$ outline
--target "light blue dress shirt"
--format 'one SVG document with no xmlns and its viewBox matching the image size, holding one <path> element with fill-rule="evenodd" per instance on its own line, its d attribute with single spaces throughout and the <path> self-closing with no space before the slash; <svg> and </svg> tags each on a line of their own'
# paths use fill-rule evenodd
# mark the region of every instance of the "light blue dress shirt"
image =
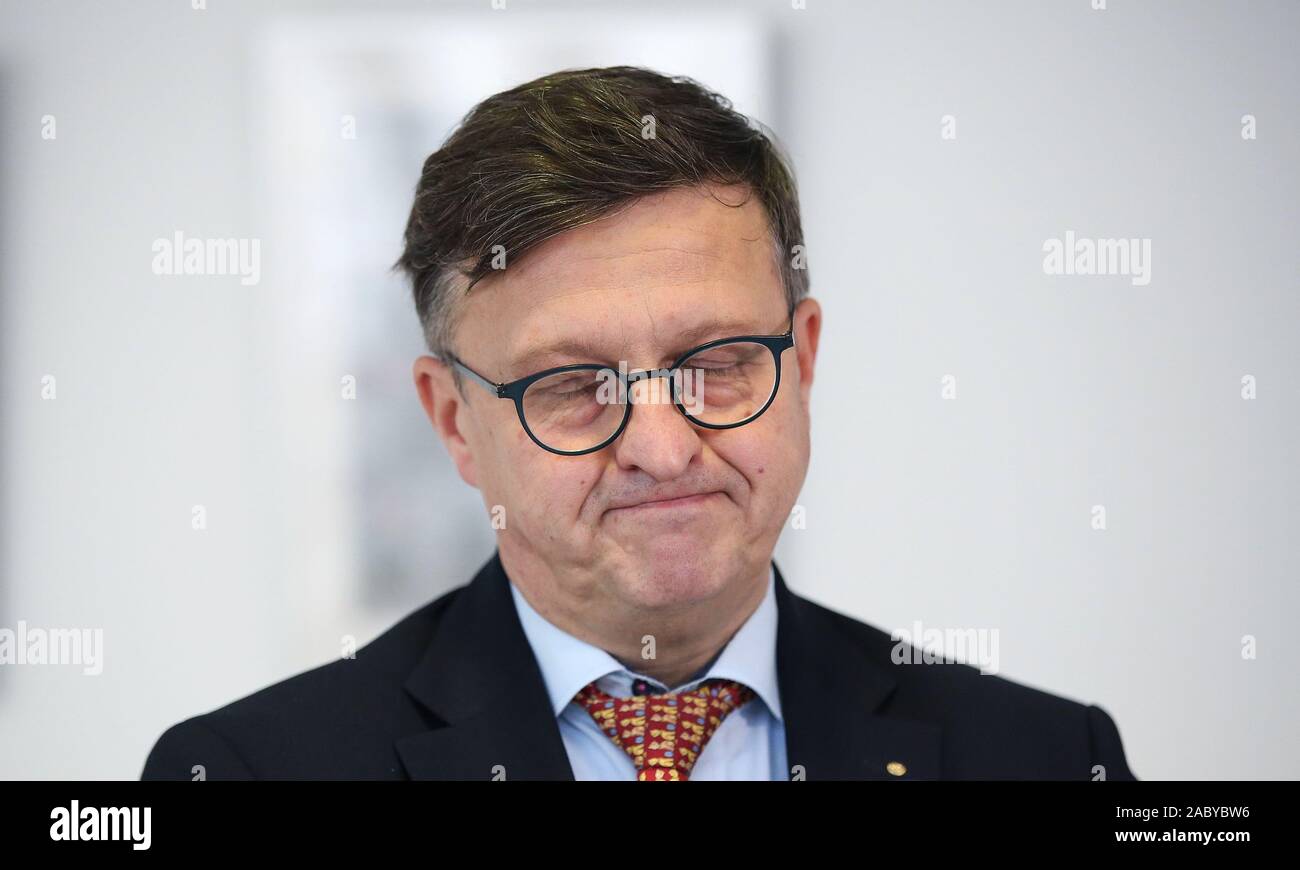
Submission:
<svg viewBox="0 0 1300 870">
<path fill-rule="evenodd" d="M 735 680 L 753 689 L 757 696 L 726 716 L 700 753 L 689 778 L 693 780 L 788 780 L 784 726 L 779 697 L 776 664 L 777 613 L 774 568 L 762 602 L 702 674 L 672 690 L 681 692 L 711 678 Z M 511 592 L 523 628 L 540 667 L 573 772 L 575 780 L 636 780 L 636 771 L 632 759 L 573 698 L 587 684 L 595 681 L 600 689 L 616 697 L 631 697 L 633 680 L 646 680 L 655 694 L 666 690 L 654 679 L 629 670 L 607 652 L 569 634 L 540 616 L 511 582 Z"/>
</svg>

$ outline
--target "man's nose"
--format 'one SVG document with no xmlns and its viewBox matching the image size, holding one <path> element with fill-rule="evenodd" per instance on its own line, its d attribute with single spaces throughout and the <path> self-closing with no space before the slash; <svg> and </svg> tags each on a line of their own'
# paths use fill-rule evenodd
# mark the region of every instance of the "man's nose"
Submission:
<svg viewBox="0 0 1300 870">
<path fill-rule="evenodd" d="M 658 480 L 669 480 L 682 474 L 703 446 L 699 430 L 689 422 L 673 403 L 670 380 L 665 376 L 657 377 L 646 376 L 629 384 L 628 400 L 634 405 L 623 433 L 615 442 L 615 458 L 623 468 L 639 468 Z"/>
</svg>

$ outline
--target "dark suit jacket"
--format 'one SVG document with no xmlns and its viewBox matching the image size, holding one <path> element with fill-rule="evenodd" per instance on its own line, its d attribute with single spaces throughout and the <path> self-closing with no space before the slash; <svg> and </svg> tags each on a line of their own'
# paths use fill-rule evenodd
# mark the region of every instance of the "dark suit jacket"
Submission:
<svg viewBox="0 0 1300 870">
<path fill-rule="evenodd" d="M 498 553 L 470 581 L 411 614 L 349 658 L 317 667 L 164 731 L 143 767 L 143 779 L 193 779 L 193 766 L 202 764 L 207 778 L 488 780 L 500 769 L 508 780 L 574 778 L 540 671 L 517 616 Z M 777 665 L 789 765 L 806 780 L 895 779 L 886 766 L 901 761 L 906 779 L 1094 779 L 1094 766 L 1103 765 L 1106 780 L 1132 779 L 1116 727 L 1106 712 L 958 664 L 893 664 L 891 635 L 790 593 L 778 569 L 774 580 L 778 614 Z"/>
</svg>

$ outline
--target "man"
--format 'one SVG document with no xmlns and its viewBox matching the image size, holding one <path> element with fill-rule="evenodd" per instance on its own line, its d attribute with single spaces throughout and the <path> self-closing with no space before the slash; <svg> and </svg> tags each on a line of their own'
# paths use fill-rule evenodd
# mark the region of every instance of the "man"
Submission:
<svg viewBox="0 0 1300 870">
<path fill-rule="evenodd" d="M 823 314 L 809 294 L 792 173 L 767 136 L 694 82 L 629 67 L 557 73 L 492 97 L 477 107 L 423 167 L 399 265 L 410 275 L 430 351 L 413 368 L 419 398 L 464 481 L 481 491 L 499 546 L 471 583 L 432 601 L 348 659 L 319 667 L 167 730 L 146 762 L 145 778 L 190 778 L 196 764 L 211 778 L 612 779 L 616 780 L 1044 778 L 1131 779 L 1116 727 L 1107 713 L 953 663 L 899 665 L 890 635 L 792 594 L 771 556 L 804 480 L 809 458 L 809 403 Z"/>
</svg>

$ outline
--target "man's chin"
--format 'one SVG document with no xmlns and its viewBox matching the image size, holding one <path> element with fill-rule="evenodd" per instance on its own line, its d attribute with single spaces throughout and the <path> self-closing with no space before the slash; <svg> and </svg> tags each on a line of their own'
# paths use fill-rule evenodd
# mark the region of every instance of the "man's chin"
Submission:
<svg viewBox="0 0 1300 870">
<path fill-rule="evenodd" d="M 724 589 L 735 566 L 735 560 L 727 555 L 729 551 L 718 538 L 707 540 L 688 535 L 642 539 L 622 548 L 622 576 L 619 581 L 623 587 L 623 594 L 633 599 L 641 606 L 649 608 L 695 603 L 711 599 Z"/>
</svg>

